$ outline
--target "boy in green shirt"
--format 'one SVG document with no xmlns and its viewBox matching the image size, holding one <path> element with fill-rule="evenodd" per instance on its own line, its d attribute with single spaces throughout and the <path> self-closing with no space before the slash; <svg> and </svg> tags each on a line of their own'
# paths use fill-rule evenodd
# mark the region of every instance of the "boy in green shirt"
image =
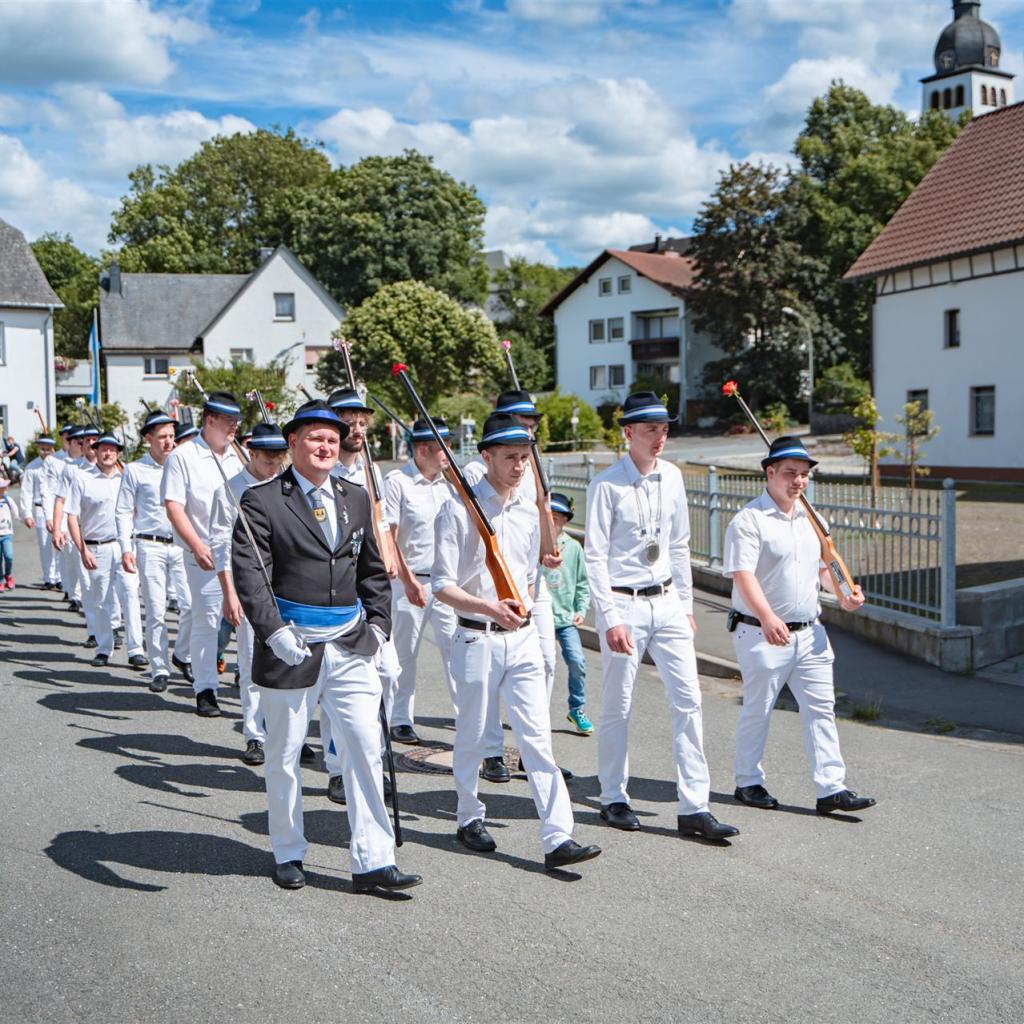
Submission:
<svg viewBox="0 0 1024 1024">
<path fill-rule="evenodd" d="M 553 491 L 550 495 L 550 505 L 554 524 L 558 532 L 558 544 L 562 557 L 560 568 L 542 569 L 551 595 L 556 636 L 568 669 L 568 719 L 580 734 L 587 735 L 593 732 L 593 726 L 585 712 L 585 680 L 586 662 L 577 626 L 582 624 L 590 603 L 590 594 L 581 545 L 564 531 L 565 526 L 572 520 L 574 509 L 572 499 Z"/>
</svg>

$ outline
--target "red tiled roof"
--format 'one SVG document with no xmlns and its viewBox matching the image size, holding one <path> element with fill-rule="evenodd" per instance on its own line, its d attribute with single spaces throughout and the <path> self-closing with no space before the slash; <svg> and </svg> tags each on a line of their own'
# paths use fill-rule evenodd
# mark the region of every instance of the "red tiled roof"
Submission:
<svg viewBox="0 0 1024 1024">
<path fill-rule="evenodd" d="M 872 243 L 864 250 L 843 278 L 850 281 L 874 277 L 886 272 L 991 249 L 1024 240 L 1024 103 L 1018 103 L 973 119 L 912 192 Z"/>
<path fill-rule="evenodd" d="M 694 286 L 697 275 L 694 259 L 674 253 L 647 253 L 624 250 L 606 249 L 546 304 L 540 311 L 542 315 L 552 316 L 557 306 L 593 275 L 604 262 L 611 258 L 617 259 L 638 273 L 676 295 L 682 296 Z"/>
</svg>

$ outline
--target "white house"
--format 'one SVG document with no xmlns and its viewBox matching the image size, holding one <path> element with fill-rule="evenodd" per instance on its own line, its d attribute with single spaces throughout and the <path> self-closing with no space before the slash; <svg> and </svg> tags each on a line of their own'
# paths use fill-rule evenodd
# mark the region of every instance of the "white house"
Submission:
<svg viewBox="0 0 1024 1024">
<path fill-rule="evenodd" d="M 54 311 L 64 307 L 49 284 L 22 232 L 0 219 L 0 425 L 3 436 L 13 435 L 23 446 L 41 429 L 37 409 L 48 426 L 53 428 L 55 416 L 55 397 L 53 323 Z"/>
<path fill-rule="evenodd" d="M 694 261 L 685 254 L 686 240 L 658 239 L 655 243 L 626 250 L 606 249 L 542 308 L 542 314 L 554 317 L 556 340 L 556 379 L 559 390 L 574 393 L 595 406 L 624 400 L 637 380 L 678 386 L 688 423 L 700 416 L 702 400 L 708 396 L 701 377 L 707 361 L 722 357 L 722 352 L 689 324 L 686 297 L 696 277 Z"/>
<path fill-rule="evenodd" d="M 926 463 L 938 477 L 1024 480 L 1024 146 L 1024 103 L 1008 106 L 971 121 L 846 274 L 847 281 L 874 279 L 873 342 L 873 386 L 884 429 L 891 430 L 906 401 L 917 400 L 931 410 L 940 433 L 925 446 Z"/>
<path fill-rule="evenodd" d="M 123 274 L 115 263 L 101 275 L 99 321 L 107 400 L 120 403 L 131 415 L 141 399 L 164 407 L 173 395 L 173 382 L 168 371 L 195 363 L 212 365 L 242 361 L 264 365 L 275 360 L 286 364 L 288 387 L 315 386 L 315 364 L 331 345 L 331 336 L 345 313 L 287 247 L 262 251 L 260 264 L 251 274 Z"/>
</svg>

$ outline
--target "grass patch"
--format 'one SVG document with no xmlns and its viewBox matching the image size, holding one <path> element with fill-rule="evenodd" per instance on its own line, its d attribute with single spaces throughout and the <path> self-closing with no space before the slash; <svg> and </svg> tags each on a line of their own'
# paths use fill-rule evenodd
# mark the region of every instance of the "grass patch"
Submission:
<svg viewBox="0 0 1024 1024">
<path fill-rule="evenodd" d="M 933 731 L 940 734 L 948 734 L 956 728 L 956 722 L 937 717 L 928 719 L 925 724 L 929 728 Z"/>
<path fill-rule="evenodd" d="M 879 720 L 882 715 L 882 702 L 878 699 L 872 699 L 867 701 L 854 704 L 851 710 L 851 716 L 858 721 L 867 722 L 873 722 Z"/>
</svg>

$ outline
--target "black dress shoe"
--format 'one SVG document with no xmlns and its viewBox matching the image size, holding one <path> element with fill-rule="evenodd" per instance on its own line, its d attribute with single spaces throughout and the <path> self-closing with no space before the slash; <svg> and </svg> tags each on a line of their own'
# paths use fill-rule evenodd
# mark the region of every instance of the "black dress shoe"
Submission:
<svg viewBox="0 0 1024 1024">
<path fill-rule="evenodd" d="M 496 756 L 492 757 L 484 757 L 480 772 L 480 776 L 487 781 L 498 783 L 508 783 L 511 779 L 511 775 L 501 756 Z"/>
<path fill-rule="evenodd" d="M 128 663 L 132 670 L 141 671 L 148 667 L 149 663 L 145 656 L 139 654 L 129 656 Z"/>
<path fill-rule="evenodd" d="M 564 781 L 568 781 L 574 778 L 574 773 L 570 770 L 566 768 L 558 766 L 558 769 L 562 776 Z M 520 757 L 518 762 L 518 766 L 517 770 L 521 773 L 526 771 L 522 758 Z"/>
<path fill-rule="evenodd" d="M 681 835 L 693 835 L 710 840 L 724 840 L 739 835 L 739 829 L 733 826 L 721 823 L 709 812 L 701 812 L 694 814 L 676 816 L 678 828 Z"/>
<path fill-rule="evenodd" d="M 69 601 L 68 610 L 72 612 L 76 612 L 80 610 L 81 605 L 78 600 L 73 599 Z"/>
<path fill-rule="evenodd" d="M 300 751 L 299 764 L 305 766 L 311 766 L 316 764 L 317 757 L 316 752 L 308 743 L 303 743 Z"/>
<path fill-rule="evenodd" d="M 545 855 L 544 865 L 547 872 L 595 858 L 600 855 L 601 851 L 600 847 L 596 845 L 583 846 L 570 839 L 566 841 L 551 852 Z"/>
<path fill-rule="evenodd" d="M 777 809 L 780 803 L 760 783 L 751 786 L 737 787 L 734 791 L 734 798 L 739 802 L 748 806 L 764 809 Z"/>
<path fill-rule="evenodd" d="M 169 680 L 169 676 L 165 674 L 158 674 L 152 678 L 149 684 L 149 689 L 151 692 L 158 693 L 163 692 L 166 690 Z"/>
<path fill-rule="evenodd" d="M 106 666 L 109 660 L 109 656 L 102 653 L 97 653 L 93 658 L 90 663 L 93 667 L 99 667 Z"/>
<path fill-rule="evenodd" d="M 393 741 L 411 745 L 416 745 L 420 743 L 420 739 L 411 725 L 398 725 L 390 727 L 390 734 Z"/>
<path fill-rule="evenodd" d="M 265 760 L 265 755 L 263 745 L 260 741 L 254 739 L 248 741 L 245 750 L 242 755 L 242 760 L 246 765 L 255 766 L 264 764 Z"/>
<path fill-rule="evenodd" d="M 388 891 L 395 891 L 410 888 L 421 884 L 423 877 L 413 874 L 403 874 L 393 865 L 364 873 L 353 873 L 352 878 L 354 893 L 372 893 L 379 890 Z"/>
<path fill-rule="evenodd" d="M 305 878 L 303 873 L 301 861 L 291 861 L 275 865 L 273 877 L 276 884 L 284 889 L 299 889 L 305 885 Z"/>
<path fill-rule="evenodd" d="M 824 798 L 819 798 L 816 803 L 816 810 L 819 815 L 826 815 L 836 812 L 851 812 L 860 811 L 874 806 L 876 802 L 874 798 L 858 796 L 855 792 L 845 789 L 839 792 Z"/>
<path fill-rule="evenodd" d="M 627 831 L 633 831 L 640 830 L 640 823 L 637 817 L 626 802 L 616 802 L 609 805 L 601 807 L 600 816 L 607 824 L 614 828 Z"/>
<path fill-rule="evenodd" d="M 482 819 L 476 819 L 457 829 L 457 839 L 465 846 L 474 852 L 487 853 L 494 852 L 497 848 L 497 844 L 486 829 Z"/>
<path fill-rule="evenodd" d="M 177 601 L 177 600 L 172 598 L 168 601 L 167 606 L 167 612 L 177 613 L 181 610 Z"/>
<path fill-rule="evenodd" d="M 194 677 L 190 662 L 181 661 L 176 655 L 173 655 L 171 660 L 173 665 L 181 672 L 185 680 L 190 683 L 194 683 Z"/>
<path fill-rule="evenodd" d="M 196 714 L 202 717 L 219 717 L 221 713 L 216 697 L 214 689 L 206 689 L 199 692 L 196 696 L 197 707 Z"/>
<path fill-rule="evenodd" d="M 336 775 L 330 777 L 328 781 L 327 792 L 328 799 L 338 804 L 346 805 L 346 796 L 344 786 L 344 780 L 342 775 Z"/>
<path fill-rule="evenodd" d="M 119 650 L 123 644 L 123 636 L 120 630 L 115 630 L 113 634 L 113 646 L 115 650 Z"/>
<path fill-rule="evenodd" d="M 90 635 L 87 639 L 83 644 L 83 647 L 87 649 L 92 649 L 98 647 L 98 642 L 94 636 Z"/>
</svg>

